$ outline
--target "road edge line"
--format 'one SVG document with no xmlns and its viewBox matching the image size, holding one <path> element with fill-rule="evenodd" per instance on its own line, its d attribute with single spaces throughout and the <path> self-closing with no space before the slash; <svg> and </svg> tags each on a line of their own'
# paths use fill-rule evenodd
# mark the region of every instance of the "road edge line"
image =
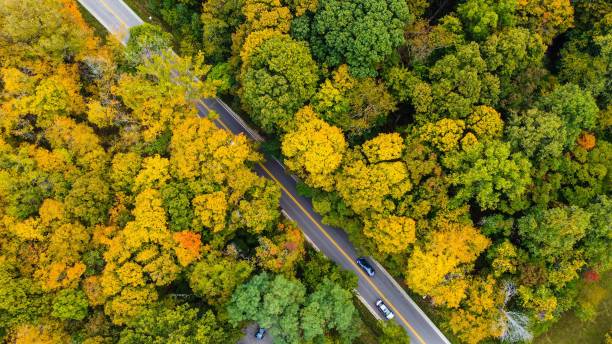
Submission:
<svg viewBox="0 0 612 344">
<path fill-rule="evenodd" d="M 317 252 L 321 252 L 321 251 L 311 238 L 302 230 L 300 230 L 306 240 Z M 285 210 L 281 208 L 281 214 L 287 219 L 292 222 L 296 223 L 288 214 Z"/>
<path fill-rule="evenodd" d="M 363 297 L 358 291 L 359 290 L 355 289 L 353 290 L 356 296 L 361 302 L 376 319 L 377 320 L 381 321 L 383 320 L 380 314 L 373 309 L 372 307 Z"/>
<path fill-rule="evenodd" d="M 447 344 L 452 344 L 441 331 L 431 320 L 406 292 L 402 286 L 398 283 L 394 277 L 390 275 L 384 267 L 373 258 L 369 257 L 370 260 L 375 264 L 379 271 L 383 273 L 400 292 L 403 297 L 412 305 L 426 322 L 430 325 L 443 341 Z"/>
</svg>

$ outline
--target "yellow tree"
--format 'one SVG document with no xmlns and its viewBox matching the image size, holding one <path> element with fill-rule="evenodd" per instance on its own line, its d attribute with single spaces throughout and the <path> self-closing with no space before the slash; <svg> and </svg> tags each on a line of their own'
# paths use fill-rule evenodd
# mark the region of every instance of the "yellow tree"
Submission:
<svg viewBox="0 0 612 344">
<path fill-rule="evenodd" d="M 172 171 L 177 177 L 193 180 L 199 177 L 209 183 L 222 183 L 235 171 L 244 167 L 245 162 L 255 162 L 260 160 L 260 156 L 253 151 L 244 135 L 235 136 L 223 130 L 217 128 L 210 120 L 193 117 L 185 120 L 174 129 L 170 147 L 171 153 L 170 163 Z"/>
<path fill-rule="evenodd" d="M 438 228 L 422 246 L 416 246 L 409 260 L 406 272 L 406 283 L 419 294 L 432 296 L 434 303 L 439 304 L 444 304 L 449 307 L 457 307 L 465 295 L 465 289 L 467 288 L 466 275 L 470 270 L 473 263 L 476 259 L 490 244 L 490 240 L 479 232 L 480 231 L 471 225 L 444 221 L 438 224 Z"/>
<path fill-rule="evenodd" d="M 341 130 L 318 118 L 309 105 L 301 109 L 296 115 L 297 128 L 284 136 L 282 144 L 282 152 L 285 157 L 285 165 L 293 172 L 305 180 L 308 185 L 332 192 L 334 185 L 333 174 L 340 165 L 347 145 Z"/>
<path fill-rule="evenodd" d="M 392 211 L 396 208 L 392 200 L 397 200 L 410 190 L 412 186 L 409 179 L 407 168 L 403 162 L 383 162 L 376 164 L 368 164 L 360 157 L 360 153 L 353 152 L 347 158 L 348 161 L 336 175 L 336 188 L 343 200 L 358 214 L 364 215 L 370 212 L 374 212 L 381 213 L 385 211 Z"/>
<path fill-rule="evenodd" d="M 378 135 L 372 139 L 365 142 L 362 146 L 362 150 L 370 163 L 377 163 L 383 161 L 397 160 L 401 157 L 404 146 L 403 140 L 399 133 L 391 133 L 387 134 L 383 133 Z"/>
<path fill-rule="evenodd" d="M 405 252 L 410 244 L 415 241 L 415 220 L 401 216 L 390 216 L 371 221 L 366 221 L 364 230 L 364 234 L 375 242 L 380 252 L 388 254 L 397 254 Z"/>
<path fill-rule="evenodd" d="M 211 97 L 215 95 L 215 88 L 213 84 L 197 81 L 195 77 L 204 76 L 208 71 L 210 67 L 203 64 L 201 56 L 193 59 L 189 58 L 181 58 L 175 55 L 164 54 L 160 56 L 154 56 L 139 67 L 136 74 L 123 74 L 118 81 L 117 85 L 113 87 L 113 93 L 121 98 L 124 104 L 132 111 L 132 115 L 144 129 L 143 135 L 146 141 L 154 140 L 159 134 L 188 118 L 197 117 L 196 101 L 204 97 Z"/>
<path fill-rule="evenodd" d="M 181 270 L 177 261 L 175 249 L 184 245 L 175 241 L 171 233 L 166 227 L 166 217 L 159 192 L 153 189 L 145 189 L 136 198 L 135 207 L 133 211 L 134 220 L 130 222 L 111 239 L 107 241 L 107 249 L 104 255 L 106 265 L 100 277 L 102 296 L 106 299 L 105 310 L 115 324 L 122 324 L 138 314 L 149 304 L 159 298 L 154 286 L 166 286 L 176 278 Z"/>
<path fill-rule="evenodd" d="M 449 323 L 451 329 L 463 342 L 471 344 L 476 344 L 488 338 L 499 338 L 502 334 L 504 330 L 502 314 L 501 309 L 504 305 L 504 296 L 503 289 L 498 286 L 495 279 L 490 275 L 486 279 L 482 278 L 477 278 L 471 281 L 467 292 L 467 296 L 461 308 L 452 312 Z"/>
</svg>

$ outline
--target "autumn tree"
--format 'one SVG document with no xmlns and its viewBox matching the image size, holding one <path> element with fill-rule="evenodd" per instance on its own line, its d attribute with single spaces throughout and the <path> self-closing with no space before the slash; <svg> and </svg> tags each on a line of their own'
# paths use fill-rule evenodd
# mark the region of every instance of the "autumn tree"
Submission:
<svg viewBox="0 0 612 344">
<path fill-rule="evenodd" d="M 275 273 L 282 273 L 289 277 L 295 274 L 296 265 L 304 259 L 305 251 L 305 242 L 304 237 L 300 229 L 293 223 L 285 222 L 287 223 L 278 223 L 277 228 L 278 234 L 272 237 L 261 237 L 259 240 L 259 245 L 256 249 L 256 256 L 258 264 L 263 268 Z"/>
<path fill-rule="evenodd" d="M 442 222 L 439 227 L 423 245 L 416 246 L 408 261 L 408 265 L 405 273 L 407 285 L 420 294 L 432 296 L 434 304 L 442 304 L 448 307 L 458 307 L 469 285 L 469 280 L 466 274 L 476 259 L 490 244 L 490 240 L 483 235 L 473 226 L 466 224 Z"/>
<path fill-rule="evenodd" d="M 0 31 L 3 35 L 0 39 L 0 61 L 1 65 L 24 66 L 32 67 L 37 65 L 36 60 L 48 60 L 55 64 L 74 57 L 82 53 L 88 48 L 93 48 L 93 36 L 90 28 L 85 24 L 75 3 L 71 1 L 56 1 L 52 0 L 36 1 L 29 0 L 25 1 L 11 0 L 5 0 L 0 11 Z M 44 68 L 44 64 L 38 64 L 39 68 Z"/>
<path fill-rule="evenodd" d="M 339 167 L 347 147 L 343 134 L 337 127 L 331 126 L 316 116 L 311 107 L 305 107 L 295 115 L 297 127 L 295 131 L 291 131 L 284 136 L 282 144 L 282 153 L 286 158 L 285 165 L 299 176 L 305 178 L 305 182 L 311 186 L 330 191 L 333 189 L 333 174 Z"/>
<path fill-rule="evenodd" d="M 132 110 L 132 116 L 144 129 L 143 135 L 146 141 L 151 141 L 158 137 L 162 132 L 171 128 L 185 118 L 196 117 L 198 113 L 194 103 L 204 97 L 209 97 L 215 94 L 214 86 L 194 79 L 196 77 L 202 77 L 209 71 L 209 66 L 203 65 L 201 56 L 194 58 L 181 58 L 170 53 L 164 53 L 160 55 L 153 55 L 140 66 L 135 74 L 123 74 L 113 89 L 114 94 L 120 97 L 125 105 Z"/>
<path fill-rule="evenodd" d="M 333 74 L 333 78 L 328 79 L 320 85 L 319 89 L 312 99 L 313 106 L 316 112 L 320 114 L 323 119 L 330 123 L 339 127 L 350 136 L 358 137 L 366 133 L 382 123 L 392 111 L 396 109 L 396 102 L 383 84 L 370 77 L 361 79 L 355 78 L 349 74 L 349 70 L 347 64 L 341 64 Z"/>
</svg>

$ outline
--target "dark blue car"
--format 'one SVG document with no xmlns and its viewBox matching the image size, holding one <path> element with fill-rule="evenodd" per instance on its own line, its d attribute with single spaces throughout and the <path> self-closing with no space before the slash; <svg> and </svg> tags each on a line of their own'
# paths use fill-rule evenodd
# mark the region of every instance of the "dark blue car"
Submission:
<svg viewBox="0 0 612 344">
<path fill-rule="evenodd" d="M 361 257 L 356 260 L 357 265 L 358 265 L 371 277 L 373 277 L 375 275 L 375 271 L 373 267 L 370 264 L 364 257 Z"/>
<path fill-rule="evenodd" d="M 263 328 L 259 328 L 257 332 L 255 334 L 255 338 L 259 340 L 263 339 L 264 336 L 266 332 L 267 331 Z"/>
</svg>

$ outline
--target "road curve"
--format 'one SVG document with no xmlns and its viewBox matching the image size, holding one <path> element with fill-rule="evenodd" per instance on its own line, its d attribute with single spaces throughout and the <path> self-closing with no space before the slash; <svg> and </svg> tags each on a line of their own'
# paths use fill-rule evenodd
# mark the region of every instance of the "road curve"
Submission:
<svg viewBox="0 0 612 344">
<path fill-rule="evenodd" d="M 280 162 L 268 156 L 265 162 L 257 164 L 254 168 L 257 173 L 278 183 L 282 190 L 280 205 L 285 212 L 327 257 L 346 269 L 354 271 L 359 277 L 358 291 L 362 298 L 372 306 L 379 297 L 396 314 L 395 320 L 408 331 L 413 343 L 428 344 L 445 344 L 450 342 L 389 275 L 380 271 L 371 279 L 355 263 L 358 253 L 343 231 L 323 224 L 319 215 L 313 210 L 311 201 L 296 192 L 296 181 Z M 124 44 L 128 41 L 129 27 L 140 25 L 144 22 L 121 0 L 78 0 L 94 17 Z M 214 99 L 204 99 L 197 104 L 199 114 L 203 117 L 212 111 L 219 114 L 214 124 L 235 134 L 243 134 L 256 141 L 264 140 L 223 102 L 219 98 Z"/>
</svg>

